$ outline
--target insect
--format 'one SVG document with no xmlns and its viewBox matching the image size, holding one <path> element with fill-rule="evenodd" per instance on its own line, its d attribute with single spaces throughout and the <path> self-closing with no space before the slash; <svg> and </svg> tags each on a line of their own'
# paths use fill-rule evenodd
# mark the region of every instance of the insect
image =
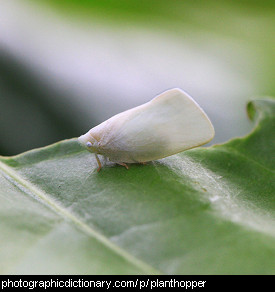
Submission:
<svg viewBox="0 0 275 292">
<path fill-rule="evenodd" d="M 110 159 L 109 160 L 128 168 L 127 163 L 144 163 L 166 157 L 204 144 L 212 140 L 214 136 L 214 129 L 211 122 L 205 113 L 195 101 L 189 95 L 177 88 L 166 91 L 146 103 L 118 114 L 91 129 L 85 134 L 79 137 L 78 140 L 87 150 L 95 154 L 98 165 L 98 173 L 102 167 L 98 154 L 102 155 Z"/>
</svg>

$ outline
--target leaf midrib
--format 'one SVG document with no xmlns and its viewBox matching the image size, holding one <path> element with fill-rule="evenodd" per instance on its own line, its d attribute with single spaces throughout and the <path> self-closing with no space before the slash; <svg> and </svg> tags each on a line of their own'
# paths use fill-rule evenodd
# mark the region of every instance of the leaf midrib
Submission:
<svg viewBox="0 0 275 292">
<path fill-rule="evenodd" d="M 128 262 L 137 267 L 142 271 L 149 274 L 162 274 L 161 272 L 144 262 L 137 258 L 133 256 L 129 253 L 113 243 L 106 237 L 97 231 L 93 229 L 79 218 L 72 213 L 71 213 L 62 206 L 56 203 L 56 201 L 52 200 L 48 194 L 35 186 L 31 183 L 25 179 L 21 177 L 18 173 L 1 161 L 0 162 L 0 169 L 5 175 L 9 176 L 10 180 L 8 180 L 16 185 L 19 184 L 23 187 L 21 188 L 29 191 L 25 192 L 29 197 L 32 193 L 34 198 L 38 198 L 40 202 L 41 201 L 48 207 L 55 211 L 58 215 L 66 219 L 75 225 L 79 229 L 87 235 L 93 238 L 103 244 L 107 248 Z"/>
</svg>

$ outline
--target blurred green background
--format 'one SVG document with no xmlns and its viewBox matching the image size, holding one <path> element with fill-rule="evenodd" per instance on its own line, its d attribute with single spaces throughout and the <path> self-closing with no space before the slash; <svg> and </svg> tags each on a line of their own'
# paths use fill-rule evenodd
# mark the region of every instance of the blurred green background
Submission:
<svg viewBox="0 0 275 292">
<path fill-rule="evenodd" d="M 246 134 L 252 127 L 246 115 L 245 108 L 246 102 L 252 98 L 275 95 L 274 75 L 275 68 L 274 42 L 275 28 L 274 1 L 241 0 L 237 1 L 213 0 L 182 1 L 178 0 L 124 0 L 120 1 L 108 0 L 93 1 L 61 0 L 36 1 L 32 0 L 1 0 L 0 5 L 0 155 L 13 155 L 36 147 L 40 147 L 67 138 L 78 136 L 116 113 L 144 103 L 163 91 L 175 87 L 181 88 L 190 94 L 202 107 L 210 117 L 216 130 L 216 136 L 212 143 L 220 143 L 234 137 Z"/>
</svg>

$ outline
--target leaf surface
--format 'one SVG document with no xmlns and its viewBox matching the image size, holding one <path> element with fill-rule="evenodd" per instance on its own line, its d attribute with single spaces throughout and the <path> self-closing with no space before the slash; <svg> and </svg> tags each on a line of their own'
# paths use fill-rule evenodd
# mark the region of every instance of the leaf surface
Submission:
<svg viewBox="0 0 275 292">
<path fill-rule="evenodd" d="M 234 139 L 224 144 L 205 148 L 192 149 L 176 155 L 144 165 L 131 165 L 128 171 L 123 167 L 107 162 L 100 173 L 96 173 L 96 161 L 90 153 L 79 146 L 76 139 L 65 140 L 47 147 L 37 149 L 12 157 L 1 157 L 0 164 L 0 273 L 55 274 L 73 273 L 80 274 L 152 274 L 156 273 L 175 274 L 274 274 L 275 239 L 274 214 L 275 207 L 274 180 L 274 157 L 275 101 L 270 100 L 255 100 L 248 105 L 248 113 L 257 123 L 253 131 L 245 137 Z"/>
</svg>

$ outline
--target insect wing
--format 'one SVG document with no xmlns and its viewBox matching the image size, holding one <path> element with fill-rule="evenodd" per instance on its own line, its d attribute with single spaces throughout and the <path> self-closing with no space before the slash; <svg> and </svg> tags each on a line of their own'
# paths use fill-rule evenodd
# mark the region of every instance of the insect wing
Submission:
<svg viewBox="0 0 275 292">
<path fill-rule="evenodd" d="M 99 125 L 97 131 L 100 135 L 102 141 L 104 141 L 105 147 L 109 149 L 111 158 L 113 151 L 116 160 L 127 162 L 144 162 L 162 158 L 209 142 L 214 136 L 214 129 L 210 121 L 204 112 L 194 100 L 181 90 L 177 89 L 172 89 L 163 93 L 147 103 L 119 114 Z"/>
</svg>

